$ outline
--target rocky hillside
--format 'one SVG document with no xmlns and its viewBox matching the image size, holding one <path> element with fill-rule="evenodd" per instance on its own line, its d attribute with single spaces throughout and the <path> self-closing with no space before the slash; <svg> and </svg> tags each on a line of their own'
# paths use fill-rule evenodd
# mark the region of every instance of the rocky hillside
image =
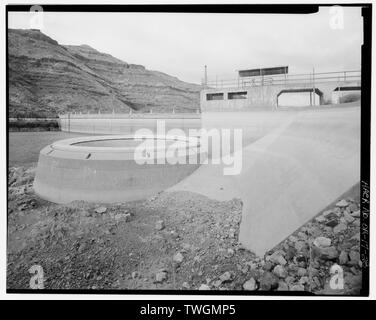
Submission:
<svg viewBox="0 0 376 320">
<path fill-rule="evenodd" d="M 147 70 L 141 65 L 129 64 L 108 54 L 102 53 L 87 45 L 75 46 L 64 46 L 37 30 L 22 30 L 8 29 L 9 92 L 9 117 L 24 116 L 29 117 L 45 115 L 50 116 L 69 111 L 76 112 L 111 112 L 114 108 L 115 112 L 129 112 L 129 108 L 139 112 L 170 112 L 174 108 L 176 112 L 195 112 L 199 106 L 199 96 L 200 86 L 183 82 L 176 78 L 160 72 Z"/>
</svg>

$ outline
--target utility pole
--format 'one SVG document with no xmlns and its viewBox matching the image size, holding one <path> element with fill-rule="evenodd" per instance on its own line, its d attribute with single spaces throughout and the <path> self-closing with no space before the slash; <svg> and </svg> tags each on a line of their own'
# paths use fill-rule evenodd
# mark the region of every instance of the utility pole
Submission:
<svg viewBox="0 0 376 320">
<path fill-rule="evenodd" d="M 315 107 L 315 70 L 313 66 L 312 82 L 313 80 L 313 104 Z"/>
<path fill-rule="evenodd" d="M 207 65 L 205 65 L 204 78 L 204 88 L 208 87 L 207 86 Z"/>
</svg>

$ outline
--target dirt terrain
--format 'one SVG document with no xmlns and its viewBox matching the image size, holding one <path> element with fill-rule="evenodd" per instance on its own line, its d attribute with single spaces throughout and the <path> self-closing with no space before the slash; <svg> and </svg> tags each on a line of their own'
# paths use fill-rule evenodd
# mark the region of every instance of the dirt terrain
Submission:
<svg viewBox="0 0 376 320">
<path fill-rule="evenodd" d="M 8 236 L 7 289 L 29 289 L 31 275 L 28 270 L 34 265 L 40 265 L 44 270 L 44 289 L 131 289 L 216 290 L 303 291 L 322 294 L 359 294 L 361 286 L 361 264 L 359 256 L 359 199 L 346 197 L 302 227 L 286 240 L 262 257 L 258 257 L 243 248 L 237 241 L 243 203 L 239 199 L 223 202 L 215 201 L 194 193 L 184 192 L 162 193 L 148 200 L 107 205 L 76 202 L 66 205 L 57 205 L 40 199 L 33 193 L 32 184 L 36 168 L 10 167 L 8 179 Z M 329 284 L 331 278 L 330 269 L 336 262 L 343 269 L 344 289 L 332 289 Z"/>
</svg>

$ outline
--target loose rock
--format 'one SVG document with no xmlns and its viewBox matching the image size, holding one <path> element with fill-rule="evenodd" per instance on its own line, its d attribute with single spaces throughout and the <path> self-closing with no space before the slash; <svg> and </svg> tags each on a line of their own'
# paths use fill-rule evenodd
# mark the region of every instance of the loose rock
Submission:
<svg viewBox="0 0 376 320">
<path fill-rule="evenodd" d="M 114 218 L 116 221 L 125 220 L 126 222 L 130 221 L 131 215 L 128 213 L 118 213 L 120 214 L 116 214 L 114 217 Z"/>
<path fill-rule="evenodd" d="M 291 284 L 293 285 L 289 286 L 289 290 L 292 291 L 304 291 L 305 289 L 303 285 L 301 284 Z"/>
<path fill-rule="evenodd" d="M 257 284 L 254 278 L 251 278 L 243 284 L 244 291 L 245 290 L 251 290 L 249 291 L 257 290 Z"/>
<path fill-rule="evenodd" d="M 288 291 L 289 289 L 288 285 L 283 281 L 280 281 L 278 285 L 278 286 L 277 290 L 280 291 Z"/>
<path fill-rule="evenodd" d="M 333 232 L 336 234 L 337 234 L 343 231 L 347 230 L 347 226 L 343 223 L 342 222 L 340 223 L 333 228 Z"/>
<path fill-rule="evenodd" d="M 95 211 L 96 213 L 101 214 L 105 213 L 107 210 L 107 208 L 103 206 L 96 208 Z"/>
<path fill-rule="evenodd" d="M 269 261 L 273 262 L 273 263 L 282 265 L 282 266 L 286 264 L 287 262 L 284 258 L 281 252 L 279 251 L 277 251 L 268 257 Z"/>
<path fill-rule="evenodd" d="M 220 279 L 222 283 L 231 281 L 233 277 L 233 276 L 231 272 L 228 271 L 224 273 L 218 278 Z"/>
<path fill-rule="evenodd" d="M 334 246 L 330 246 L 332 247 L 319 248 L 319 254 L 321 259 L 326 260 L 333 260 L 337 258 L 338 258 L 339 254 L 337 250 Z"/>
<path fill-rule="evenodd" d="M 286 251 L 286 255 L 285 257 L 287 261 L 288 261 L 292 260 L 295 255 L 297 254 L 297 250 L 294 247 L 290 246 L 289 247 Z"/>
<path fill-rule="evenodd" d="M 324 237 L 320 236 L 322 237 L 318 237 L 314 240 L 313 244 L 318 247 L 327 247 L 331 245 L 331 239 Z"/>
<path fill-rule="evenodd" d="M 309 278 L 306 276 L 304 276 L 299 279 L 299 283 L 303 285 L 309 283 Z"/>
<path fill-rule="evenodd" d="M 346 222 L 351 223 L 356 219 L 351 215 L 349 213 L 345 212 L 344 214 L 344 218 Z"/>
<path fill-rule="evenodd" d="M 263 265 L 264 270 L 268 271 L 272 270 L 273 266 L 273 263 L 269 262 L 271 261 L 266 261 L 268 262 L 265 262 L 264 267 Z"/>
<path fill-rule="evenodd" d="M 341 251 L 340 255 L 339 256 L 339 263 L 342 265 L 347 263 L 349 259 L 348 260 L 348 255 L 346 251 Z"/>
<path fill-rule="evenodd" d="M 352 250 L 349 252 L 349 256 L 350 260 L 349 264 L 353 265 L 357 265 L 359 264 L 360 256 L 359 252 L 357 251 Z"/>
<path fill-rule="evenodd" d="M 335 204 L 337 205 L 335 206 L 342 208 L 346 207 L 350 204 L 345 200 L 343 199 Z"/>
<path fill-rule="evenodd" d="M 177 253 L 173 256 L 173 261 L 177 263 L 181 263 L 184 259 L 184 256 L 179 252 Z"/>
<path fill-rule="evenodd" d="M 165 226 L 164 223 L 164 221 L 162 220 L 160 220 L 156 222 L 155 227 L 156 230 L 163 230 Z"/>
<path fill-rule="evenodd" d="M 307 270 L 304 268 L 299 267 L 297 271 L 297 275 L 301 277 L 306 275 L 307 274 Z"/>
<path fill-rule="evenodd" d="M 201 284 L 199 288 L 199 290 L 210 290 L 210 287 L 209 286 L 205 284 Z"/>
<path fill-rule="evenodd" d="M 321 215 L 320 215 L 316 217 L 315 220 L 320 223 L 324 222 L 326 220 L 325 216 Z"/>
<path fill-rule="evenodd" d="M 308 239 L 307 234 L 303 232 L 299 232 L 298 235 L 298 236 L 301 240 L 306 241 Z"/>
<path fill-rule="evenodd" d="M 352 216 L 353 217 L 359 218 L 360 216 L 360 210 L 356 210 L 358 211 L 355 211 L 349 214 Z"/>
<path fill-rule="evenodd" d="M 267 291 L 272 290 L 278 287 L 278 277 L 273 274 L 274 273 L 268 272 L 264 272 L 260 279 L 260 289 L 263 290 Z"/>
<path fill-rule="evenodd" d="M 323 212 L 322 215 L 324 217 L 326 217 L 333 213 L 333 211 L 331 210 L 327 210 Z"/>
<path fill-rule="evenodd" d="M 347 211 L 348 210 L 351 212 L 353 212 L 357 210 L 358 209 L 358 205 L 356 203 L 352 203 L 347 207 Z"/>
<path fill-rule="evenodd" d="M 166 280 L 167 278 L 167 273 L 162 271 L 163 272 L 159 272 L 156 274 L 155 281 L 155 282 L 160 283 Z"/>
<path fill-rule="evenodd" d="M 295 244 L 295 249 L 298 251 L 296 252 L 300 252 L 306 247 L 306 243 L 303 241 L 297 241 Z"/>
<path fill-rule="evenodd" d="M 333 228 L 339 224 L 337 223 L 339 223 L 337 218 L 332 218 L 334 219 L 330 219 L 324 224 L 327 226 Z"/>
<path fill-rule="evenodd" d="M 278 265 L 273 269 L 273 273 L 280 278 L 286 278 L 288 274 L 286 270 L 280 265 Z"/>
</svg>

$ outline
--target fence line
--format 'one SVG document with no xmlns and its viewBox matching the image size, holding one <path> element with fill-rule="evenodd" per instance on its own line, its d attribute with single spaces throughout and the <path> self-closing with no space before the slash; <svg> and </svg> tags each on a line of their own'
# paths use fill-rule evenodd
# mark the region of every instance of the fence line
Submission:
<svg viewBox="0 0 376 320">
<path fill-rule="evenodd" d="M 70 118 L 75 119 L 195 119 L 200 118 L 200 112 L 198 111 L 195 113 L 114 113 L 116 112 L 108 113 L 104 113 L 99 110 L 97 113 L 87 113 L 69 112 L 65 114 L 60 114 L 59 117 L 61 119 L 66 119 Z"/>
<path fill-rule="evenodd" d="M 256 86 L 267 86 L 278 85 L 293 86 L 313 85 L 319 83 L 331 83 L 335 82 L 340 83 L 356 83 L 360 85 L 361 79 L 361 71 L 357 70 L 347 70 L 345 71 L 313 73 L 297 74 L 287 74 L 268 76 L 241 77 L 229 79 L 220 79 L 216 77 L 214 80 L 207 80 L 206 87 L 211 88 L 235 87 L 242 88 Z"/>
<path fill-rule="evenodd" d="M 155 130 L 157 127 L 157 123 L 159 119 L 164 119 L 166 130 L 177 128 L 177 127 L 186 130 L 190 128 L 201 128 L 201 117 L 189 118 L 116 118 L 112 118 L 74 117 L 66 116 L 68 117 L 61 117 L 59 123 L 60 121 L 61 131 L 73 132 L 90 133 L 95 134 L 99 133 L 104 134 L 134 134 L 139 129 L 145 128 Z"/>
</svg>

